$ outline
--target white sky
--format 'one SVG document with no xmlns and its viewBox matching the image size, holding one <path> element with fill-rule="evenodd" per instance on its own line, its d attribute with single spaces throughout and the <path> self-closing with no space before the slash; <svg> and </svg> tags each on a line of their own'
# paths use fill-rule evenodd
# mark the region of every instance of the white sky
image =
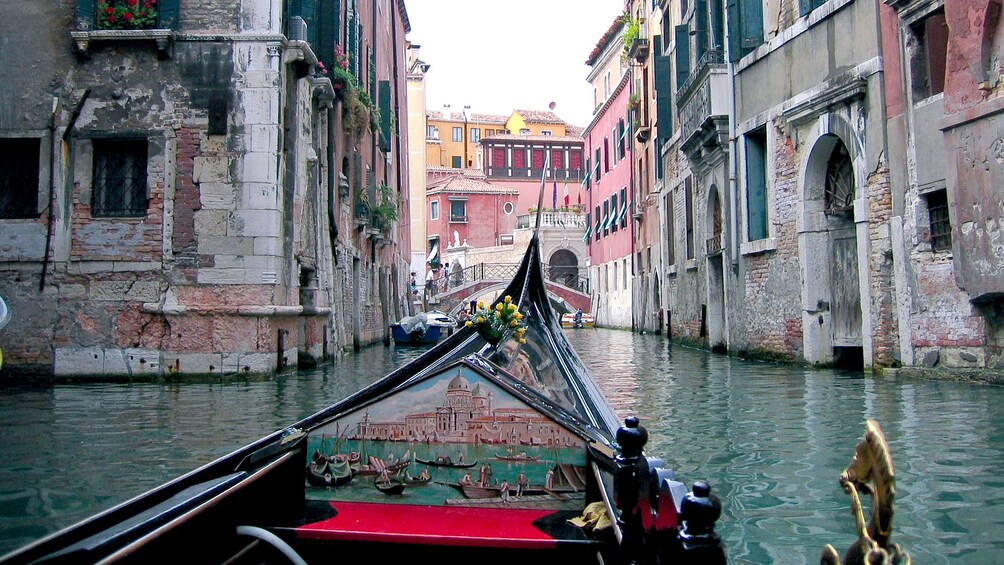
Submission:
<svg viewBox="0 0 1004 565">
<path fill-rule="evenodd" d="M 590 52 L 624 7 L 624 0 L 506 0 L 501 2 L 485 0 L 404 0 L 411 26 L 408 40 L 420 46 L 418 58 L 431 65 L 426 77 L 426 111 L 443 110 L 443 104 L 451 104 L 450 110 L 458 112 L 467 104 L 473 113 L 508 115 L 515 109 L 547 110 L 551 101 L 555 102 L 554 112 L 569 124 L 586 127 L 593 116 L 592 86 L 586 81 L 590 69 L 585 63 Z"/>
</svg>

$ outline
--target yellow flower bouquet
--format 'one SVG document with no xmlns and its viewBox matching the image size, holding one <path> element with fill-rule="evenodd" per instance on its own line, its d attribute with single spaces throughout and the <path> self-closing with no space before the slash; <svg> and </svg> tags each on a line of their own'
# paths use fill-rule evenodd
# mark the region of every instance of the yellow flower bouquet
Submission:
<svg viewBox="0 0 1004 565">
<path fill-rule="evenodd" d="M 523 314 L 518 311 L 517 305 L 512 302 L 512 298 L 507 295 L 504 299 L 493 307 L 487 306 L 482 302 L 478 302 L 476 311 L 472 318 L 465 323 L 465 327 L 474 327 L 479 334 L 487 341 L 494 346 L 510 333 L 521 343 L 527 343 L 524 335 L 526 331 L 526 325 L 523 319 Z"/>
</svg>

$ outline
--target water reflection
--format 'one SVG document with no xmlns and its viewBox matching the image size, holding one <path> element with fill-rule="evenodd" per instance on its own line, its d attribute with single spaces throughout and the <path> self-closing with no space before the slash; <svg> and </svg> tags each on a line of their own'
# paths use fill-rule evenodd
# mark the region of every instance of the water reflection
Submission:
<svg viewBox="0 0 1004 565">
<path fill-rule="evenodd" d="M 837 480 L 863 433 L 866 418 L 878 419 L 889 441 L 898 475 L 894 540 L 907 547 L 916 563 L 981 563 L 998 561 L 1002 549 L 1004 481 L 994 475 L 1004 464 L 1004 391 L 1001 387 L 874 377 L 851 373 L 746 362 L 669 344 L 657 336 L 638 336 L 625 332 L 579 330 L 568 335 L 620 415 L 637 414 L 650 431 L 649 452 L 664 458 L 683 480 L 709 479 L 725 507 L 720 527 L 733 563 L 817 563 L 822 546 L 832 542 L 841 554 L 855 539 L 848 500 Z"/>
<path fill-rule="evenodd" d="M 746 362 L 669 344 L 658 336 L 590 329 L 569 331 L 570 339 L 619 416 L 637 415 L 650 432 L 649 453 L 662 457 L 687 483 L 706 478 L 723 501 L 724 512 L 719 529 L 727 543 L 731 563 L 816 563 L 824 544 L 833 543 L 842 554 L 855 539 L 848 500 L 836 478 L 849 461 L 868 417 L 879 420 L 891 445 L 897 473 L 897 508 L 894 539 L 906 547 L 916 563 L 985 563 L 998 561 L 1004 545 L 1004 480 L 997 475 L 1004 466 L 1004 387 L 882 378 L 840 372 Z M 376 345 L 316 370 L 259 382 L 172 384 L 94 384 L 47 387 L 6 386 L 0 389 L 0 554 L 8 551 L 140 493 L 311 414 L 352 393 L 425 351 Z"/>
</svg>

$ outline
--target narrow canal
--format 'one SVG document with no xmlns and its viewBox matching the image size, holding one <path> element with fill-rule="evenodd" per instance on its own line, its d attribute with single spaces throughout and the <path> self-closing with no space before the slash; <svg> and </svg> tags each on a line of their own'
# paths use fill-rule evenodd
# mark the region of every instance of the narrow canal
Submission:
<svg viewBox="0 0 1004 565">
<path fill-rule="evenodd" d="M 915 563 L 998 563 L 1004 542 L 1004 387 L 901 379 L 746 362 L 669 344 L 661 337 L 601 329 L 570 332 L 571 341 L 620 416 L 637 415 L 650 432 L 649 453 L 661 457 L 687 483 L 706 478 L 725 507 L 718 529 L 727 542 L 730 563 L 817 563 L 824 544 L 831 543 L 842 553 L 856 539 L 848 500 L 837 479 L 850 460 L 868 417 L 879 421 L 891 446 L 898 477 L 893 539 L 909 550 Z M 377 345 L 319 369 L 259 382 L 164 384 L 86 384 L 43 387 L 8 384 L 0 388 L 0 555 L 138 494 L 310 414 L 351 393 L 416 355 L 420 351 Z"/>
</svg>

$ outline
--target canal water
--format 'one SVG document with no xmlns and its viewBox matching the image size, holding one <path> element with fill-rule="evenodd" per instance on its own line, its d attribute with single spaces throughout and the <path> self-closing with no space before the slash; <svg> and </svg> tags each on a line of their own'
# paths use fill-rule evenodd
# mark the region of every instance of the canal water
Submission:
<svg viewBox="0 0 1004 565">
<path fill-rule="evenodd" d="M 824 544 L 831 543 L 842 553 L 856 538 L 848 499 L 837 481 L 863 434 L 866 418 L 879 420 L 891 447 L 898 478 L 893 539 L 909 550 L 915 563 L 1000 563 L 1004 541 L 1004 387 L 895 378 L 742 361 L 674 345 L 657 336 L 602 329 L 571 330 L 569 338 L 620 416 L 637 415 L 650 432 L 649 454 L 661 457 L 682 481 L 707 480 L 724 505 L 718 529 L 727 543 L 730 564 L 817 563 Z M 0 385 L 0 555 L 143 492 L 315 412 L 348 395 L 423 351 L 376 345 L 318 369 L 262 381 L 236 383 Z"/>
</svg>

